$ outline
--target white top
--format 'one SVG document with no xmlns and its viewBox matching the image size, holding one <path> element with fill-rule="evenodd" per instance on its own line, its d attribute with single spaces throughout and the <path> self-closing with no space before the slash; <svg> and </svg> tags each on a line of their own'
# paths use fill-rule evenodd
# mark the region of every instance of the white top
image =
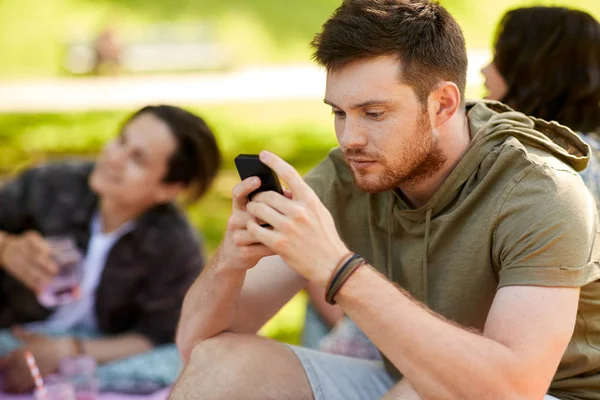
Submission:
<svg viewBox="0 0 600 400">
<path fill-rule="evenodd" d="M 95 310 L 95 303 L 96 291 L 109 253 L 115 243 L 124 235 L 134 228 L 134 222 L 130 221 L 122 225 L 114 231 L 109 233 L 103 234 L 102 223 L 97 212 L 93 217 L 90 227 L 91 236 L 85 257 L 80 266 L 82 274 L 78 299 L 70 303 L 60 306 L 51 314 L 49 318 L 41 323 L 32 324 L 34 329 L 39 328 L 61 331 L 65 331 L 76 327 L 94 331 L 97 330 L 97 320 Z"/>
</svg>

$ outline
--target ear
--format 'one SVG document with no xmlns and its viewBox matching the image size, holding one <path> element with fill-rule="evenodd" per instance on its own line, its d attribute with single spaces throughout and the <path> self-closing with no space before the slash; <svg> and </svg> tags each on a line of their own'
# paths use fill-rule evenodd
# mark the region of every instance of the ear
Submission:
<svg viewBox="0 0 600 400">
<path fill-rule="evenodd" d="M 436 129 L 446 123 L 459 109 L 461 102 L 461 95 L 456 83 L 444 81 L 439 84 L 435 90 L 431 92 L 428 98 L 428 103 L 432 124 Z"/>
<path fill-rule="evenodd" d="M 157 204 L 163 204 L 168 203 L 175 200 L 179 195 L 186 187 L 180 182 L 166 183 L 162 182 L 154 192 L 154 199 Z"/>
</svg>

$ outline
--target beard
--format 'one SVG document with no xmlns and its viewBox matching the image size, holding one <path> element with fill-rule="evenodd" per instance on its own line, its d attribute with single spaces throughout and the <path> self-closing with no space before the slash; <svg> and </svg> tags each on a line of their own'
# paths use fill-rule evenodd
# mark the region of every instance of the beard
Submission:
<svg viewBox="0 0 600 400">
<path fill-rule="evenodd" d="M 357 186 L 361 191 L 371 193 L 378 193 L 401 187 L 411 187 L 434 175 L 443 166 L 447 159 L 439 145 L 438 139 L 434 134 L 430 124 L 426 110 L 423 110 L 418 118 L 416 133 L 391 157 L 386 157 L 381 154 L 368 153 L 362 149 L 343 149 L 344 157 L 352 172 L 354 181 Z M 383 170 L 376 173 L 372 172 L 363 172 L 352 169 L 347 157 L 362 157 L 377 160 L 378 167 Z"/>
</svg>

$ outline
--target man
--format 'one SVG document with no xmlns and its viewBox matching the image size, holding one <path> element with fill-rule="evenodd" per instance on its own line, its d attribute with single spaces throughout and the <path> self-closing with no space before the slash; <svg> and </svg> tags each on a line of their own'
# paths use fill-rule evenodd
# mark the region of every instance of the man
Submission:
<svg viewBox="0 0 600 400">
<path fill-rule="evenodd" d="M 339 146 L 303 180 L 292 167 L 272 153 L 262 152 L 260 158 L 288 183 L 291 194 L 262 193 L 247 201 L 247 195 L 259 186 L 256 179 L 248 179 L 233 188 L 233 212 L 220 251 L 187 293 L 176 340 L 187 364 L 171 399 L 498 399 L 600 399 L 600 318 L 598 252 L 594 202 L 577 173 L 586 166 L 589 148 L 566 127 L 524 116 L 499 103 L 464 103 L 467 60 L 462 31 L 444 8 L 427 1 L 375 0 L 346 0 L 314 40 L 316 59 L 328 69 L 325 102 L 332 106 Z M 353 359 L 280 344 L 253 335 L 308 279 L 324 288 L 385 356 L 385 363 Z M 348 275 L 348 251 L 360 254 L 369 262 Z M 266 221 L 273 229 L 261 227 L 256 220 Z"/>
<path fill-rule="evenodd" d="M 105 146 L 96 163 L 74 162 L 48 163 L 26 171 L 0 188 L 0 328 L 25 327 L 13 330 L 24 346 L 7 355 L 0 354 L 0 370 L 4 391 L 21 392 L 32 389 L 34 384 L 23 353 L 28 350 L 34 354 L 43 376 L 55 372 L 61 358 L 83 352 L 103 363 L 148 351 L 155 345 L 173 342 L 184 294 L 203 268 L 202 248 L 196 234 L 173 200 L 189 189 L 190 200 L 198 200 L 211 185 L 220 165 L 220 152 L 214 135 L 202 118 L 178 107 L 162 105 L 144 107 L 126 119 L 119 134 Z M 80 269 L 79 296 L 70 303 L 57 306 L 43 303 L 41 294 L 58 273 L 57 259 L 48 237 L 71 237 L 84 256 Z M 78 340 L 69 334 L 81 330 L 99 335 L 95 339 Z M 39 330 L 62 333 L 55 337 L 32 333 Z"/>
</svg>

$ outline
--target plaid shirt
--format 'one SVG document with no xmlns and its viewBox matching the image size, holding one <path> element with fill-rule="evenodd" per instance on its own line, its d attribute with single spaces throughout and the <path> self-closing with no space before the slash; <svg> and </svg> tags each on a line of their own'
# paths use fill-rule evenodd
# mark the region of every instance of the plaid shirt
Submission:
<svg viewBox="0 0 600 400">
<path fill-rule="evenodd" d="M 117 334 L 127 332 L 138 332 L 158 344 L 173 341 L 183 299 L 188 288 L 203 268 L 203 259 L 199 239 L 181 212 L 172 203 L 155 207 L 139 217 L 133 230 L 119 239 L 109 252 L 97 291 L 95 309 L 100 330 L 106 334 Z M 29 230 L 39 231 L 42 236 L 70 235 L 75 238 L 78 246 L 83 250 L 87 249 L 90 236 L 90 222 L 98 206 L 98 198 L 88 187 L 88 179 L 93 167 L 92 163 L 67 162 L 58 164 L 47 164 L 37 168 L 29 169 L 0 189 L 0 230 L 16 234 Z M 0 269 L 0 327 L 47 319 L 51 311 L 42 307 L 37 301 L 35 295 L 16 280 Z"/>
</svg>

